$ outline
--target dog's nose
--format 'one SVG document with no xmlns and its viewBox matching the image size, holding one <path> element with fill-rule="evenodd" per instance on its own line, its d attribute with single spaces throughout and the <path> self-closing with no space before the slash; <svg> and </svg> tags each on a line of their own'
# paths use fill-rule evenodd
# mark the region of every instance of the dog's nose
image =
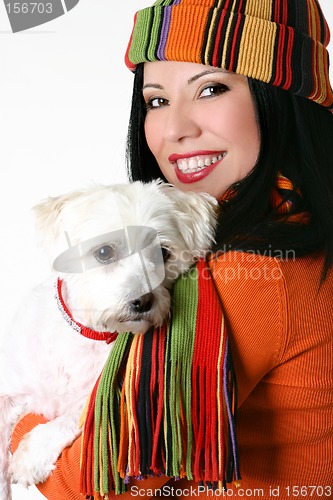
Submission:
<svg viewBox="0 0 333 500">
<path fill-rule="evenodd" d="M 144 295 L 143 295 L 139 298 L 131 302 L 131 306 L 132 310 L 136 313 L 142 313 L 147 312 L 151 309 L 153 301 L 153 295 L 152 293 L 148 293 Z"/>
</svg>

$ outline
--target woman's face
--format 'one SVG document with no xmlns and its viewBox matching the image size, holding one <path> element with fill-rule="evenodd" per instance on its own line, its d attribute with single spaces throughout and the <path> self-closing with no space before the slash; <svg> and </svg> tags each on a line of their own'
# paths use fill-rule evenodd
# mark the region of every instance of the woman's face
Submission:
<svg viewBox="0 0 333 500">
<path fill-rule="evenodd" d="M 246 78 L 217 68 L 194 63 L 160 61 L 145 63 L 143 93 L 147 109 L 147 115 L 145 121 L 145 132 L 148 145 L 166 179 L 174 185 L 184 191 L 207 192 L 217 198 L 221 197 L 230 186 L 245 177 L 253 168 L 258 157 L 260 144 L 259 133 L 254 106 Z"/>
</svg>

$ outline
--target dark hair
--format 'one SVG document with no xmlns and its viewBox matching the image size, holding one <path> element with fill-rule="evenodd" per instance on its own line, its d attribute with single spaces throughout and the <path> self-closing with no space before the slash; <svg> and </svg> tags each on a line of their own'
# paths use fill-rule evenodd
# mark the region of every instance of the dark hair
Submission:
<svg viewBox="0 0 333 500">
<path fill-rule="evenodd" d="M 215 250 L 219 248 L 238 249 L 246 251 L 270 252 L 269 255 L 282 256 L 291 249 L 296 256 L 306 255 L 319 251 L 324 251 L 325 255 L 324 276 L 333 262 L 333 114 L 325 108 L 309 100 L 268 84 L 248 78 L 249 85 L 255 105 L 261 140 L 259 157 L 256 165 L 250 174 L 231 188 L 236 192 L 227 202 L 221 202 L 221 215 L 217 232 Z M 142 95 L 143 75 L 143 65 L 138 65 L 135 76 L 127 146 L 127 163 L 130 181 L 140 180 L 144 182 L 159 178 L 164 178 L 153 155 L 147 145 L 144 132 L 145 107 Z M 282 197 L 292 202 L 292 211 L 283 216 L 277 207 L 273 206 L 271 198 L 279 171 L 293 183 L 293 191 L 281 191 Z M 303 214 L 307 214 L 306 222 Z"/>
</svg>

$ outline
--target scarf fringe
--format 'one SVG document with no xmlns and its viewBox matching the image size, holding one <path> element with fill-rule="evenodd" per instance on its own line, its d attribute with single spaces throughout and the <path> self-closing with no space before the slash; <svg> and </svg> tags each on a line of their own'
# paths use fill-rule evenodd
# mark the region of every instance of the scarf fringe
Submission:
<svg viewBox="0 0 333 500">
<path fill-rule="evenodd" d="M 163 474 L 175 478 L 185 478 L 221 487 L 240 479 L 237 443 L 235 431 L 237 400 L 237 389 L 226 328 L 221 307 L 209 269 L 204 260 L 200 260 L 187 274 L 179 278 L 174 286 L 172 314 L 169 324 L 141 335 L 123 334 L 118 336 L 103 371 L 92 392 L 86 411 L 83 433 L 81 464 L 81 493 L 96 500 L 108 497 L 108 493 L 114 490 L 117 495 L 124 492 L 131 477 L 140 478 Z"/>
</svg>

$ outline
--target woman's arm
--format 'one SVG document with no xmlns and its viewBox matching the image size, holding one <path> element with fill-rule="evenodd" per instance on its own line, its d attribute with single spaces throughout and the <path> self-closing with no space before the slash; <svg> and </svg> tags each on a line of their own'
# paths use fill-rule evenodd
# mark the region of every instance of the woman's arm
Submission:
<svg viewBox="0 0 333 500">
<path fill-rule="evenodd" d="M 65 498 L 69 500 L 82 500 L 79 489 L 79 481 L 80 475 L 79 471 L 80 463 L 80 438 L 74 442 L 72 446 L 65 449 L 59 458 L 56 464 L 56 468 L 46 482 L 38 485 L 37 486 L 41 493 L 49 500 L 59 500 Z M 12 439 L 12 448 L 13 454 L 17 448 L 22 438 L 35 427 L 40 424 L 44 424 L 48 421 L 41 416 L 30 414 L 24 417 L 19 421 L 14 429 Z"/>
<path fill-rule="evenodd" d="M 56 462 L 56 467 L 49 477 L 44 483 L 36 485 L 40 492 L 49 500 L 82 500 L 82 496 L 80 493 L 80 458 L 81 438 L 78 438 L 71 447 L 66 448 Z M 109 495 L 122 500 L 128 500 L 133 498 L 133 494 L 130 488 L 134 486 L 140 491 L 140 498 L 151 498 L 151 491 L 160 488 L 168 482 L 169 478 L 165 476 L 161 477 L 156 476 L 142 481 L 135 480 L 131 481 L 128 492 L 119 496 Z M 35 427 L 48 421 L 43 417 L 38 415 L 28 414 L 19 421 L 14 429 L 12 439 L 12 452 L 14 453 L 23 437 Z M 145 488 L 148 495 L 141 495 Z"/>
</svg>

